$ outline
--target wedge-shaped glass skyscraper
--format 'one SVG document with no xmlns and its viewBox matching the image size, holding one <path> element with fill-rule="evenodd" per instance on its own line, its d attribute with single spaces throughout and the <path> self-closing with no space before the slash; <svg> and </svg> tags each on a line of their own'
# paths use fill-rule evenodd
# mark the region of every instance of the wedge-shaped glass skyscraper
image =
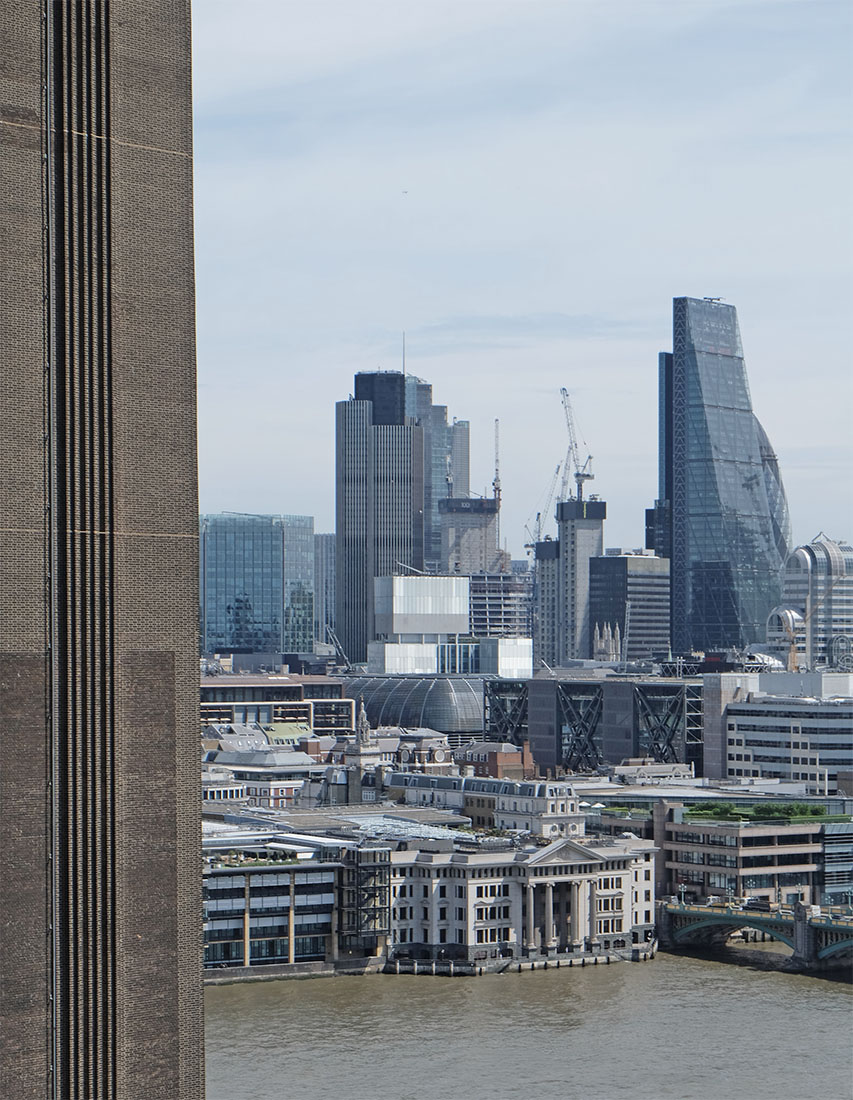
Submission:
<svg viewBox="0 0 853 1100">
<path fill-rule="evenodd" d="M 749 645 L 764 637 L 766 618 L 781 594 L 781 571 L 791 540 L 787 503 L 775 454 L 752 408 L 735 307 L 712 299 L 674 299 L 673 353 L 662 353 L 659 362 L 660 403 L 659 500 L 647 516 L 647 545 L 671 559 L 672 641 L 674 652 L 718 650 Z"/>
</svg>

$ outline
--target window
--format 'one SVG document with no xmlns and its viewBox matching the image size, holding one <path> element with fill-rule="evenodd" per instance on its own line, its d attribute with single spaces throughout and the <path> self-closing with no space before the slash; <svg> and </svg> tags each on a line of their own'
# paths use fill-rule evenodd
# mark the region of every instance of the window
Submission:
<svg viewBox="0 0 853 1100">
<path fill-rule="evenodd" d="M 442 883 L 439 887 L 439 897 L 443 898 L 446 897 L 447 889 L 446 884 Z"/>
</svg>

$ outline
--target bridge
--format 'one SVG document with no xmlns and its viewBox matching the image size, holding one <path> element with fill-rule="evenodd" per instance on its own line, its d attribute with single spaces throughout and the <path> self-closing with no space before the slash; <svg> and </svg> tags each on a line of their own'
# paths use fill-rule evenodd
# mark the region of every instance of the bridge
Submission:
<svg viewBox="0 0 853 1100">
<path fill-rule="evenodd" d="M 790 947 L 793 953 L 789 966 L 801 969 L 827 969 L 853 964 L 853 910 L 841 907 L 825 908 L 797 903 L 792 907 L 773 906 L 770 910 L 751 908 L 736 901 L 718 902 L 699 905 L 670 900 L 658 903 L 658 935 L 661 946 L 721 945 L 735 932 L 750 929 L 764 933 Z"/>
</svg>

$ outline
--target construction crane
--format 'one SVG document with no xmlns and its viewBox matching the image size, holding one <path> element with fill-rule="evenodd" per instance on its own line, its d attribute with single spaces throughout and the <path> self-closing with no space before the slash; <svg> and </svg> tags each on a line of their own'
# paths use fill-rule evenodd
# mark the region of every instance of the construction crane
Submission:
<svg viewBox="0 0 853 1100">
<path fill-rule="evenodd" d="M 624 619 L 624 632 L 622 640 L 622 646 L 621 659 L 623 671 L 627 671 L 629 642 L 631 615 L 631 601 L 626 599 Z"/>
<path fill-rule="evenodd" d="M 594 478 L 591 468 L 592 455 L 588 455 L 585 462 L 581 465 L 572 408 L 567 388 L 563 387 L 560 391 L 564 410 L 569 441 L 567 455 L 565 461 L 561 486 L 560 499 L 564 501 L 568 499 L 569 479 L 572 475 L 576 483 L 576 493 L 578 502 L 583 500 L 583 482 Z"/>
<path fill-rule="evenodd" d="M 524 547 L 527 549 L 534 549 L 536 543 L 542 541 L 542 531 L 543 523 L 547 518 L 550 506 L 554 496 L 555 490 L 561 467 L 559 462 L 554 471 L 544 503 L 541 509 L 536 514 L 534 526 L 532 532 L 528 525 L 524 526 L 531 541 Z"/>
<path fill-rule="evenodd" d="M 327 624 L 326 629 L 328 638 L 334 647 L 337 655 L 344 665 L 347 670 L 352 670 L 352 665 L 347 655 L 344 650 L 340 641 L 331 626 Z"/>
</svg>

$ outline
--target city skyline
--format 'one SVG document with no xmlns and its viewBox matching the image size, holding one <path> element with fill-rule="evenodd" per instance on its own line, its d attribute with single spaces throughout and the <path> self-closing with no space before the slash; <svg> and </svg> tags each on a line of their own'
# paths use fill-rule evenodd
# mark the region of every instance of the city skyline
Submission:
<svg viewBox="0 0 853 1100">
<path fill-rule="evenodd" d="M 845 6 L 775 2 L 723 4 L 566 5 L 379 5 L 250 5 L 257 18 L 240 18 L 230 5 L 210 3 L 196 9 L 196 190 L 202 511 L 292 512 L 315 515 L 317 531 L 333 530 L 333 421 L 328 409 L 357 371 L 401 368 L 406 330 L 406 370 L 430 380 L 444 401 L 471 420 L 472 491 L 488 493 L 493 471 L 493 420 L 501 420 L 502 536 L 515 558 L 567 445 L 558 388 L 568 387 L 601 493 L 609 500 L 606 545 L 642 545 L 643 509 L 656 490 L 656 355 L 669 345 L 671 299 L 721 295 L 739 310 L 754 405 L 777 451 L 791 507 L 795 544 L 809 541 L 820 529 L 843 539 L 851 449 L 845 422 L 852 392 L 844 353 L 850 289 L 850 79 L 844 68 Z M 237 418 L 253 424 L 252 465 L 218 443 Z M 277 470 L 296 460 L 301 476 L 284 488 Z M 285 435 L 276 427 L 281 405 L 298 410 Z"/>
</svg>

